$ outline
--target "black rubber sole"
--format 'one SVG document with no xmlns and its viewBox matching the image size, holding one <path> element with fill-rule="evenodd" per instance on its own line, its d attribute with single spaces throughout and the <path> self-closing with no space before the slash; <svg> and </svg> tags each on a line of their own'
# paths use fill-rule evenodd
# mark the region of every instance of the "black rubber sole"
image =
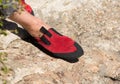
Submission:
<svg viewBox="0 0 120 84">
<path fill-rule="evenodd" d="M 32 37 L 28 39 L 23 39 L 26 41 L 33 44 L 35 46 L 48 55 L 55 58 L 59 58 L 71 63 L 73 63 L 78 62 L 78 58 L 82 56 L 84 53 L 83 49 L 82 48 L 79 44 L 75 42 L 74 46 L 77 48 L 77 49 L 78 50 L 72 53 L 63 53 L 65 54 L 57 53 L 53 53 L 49 51 L 42 46 L 36 42 L 36 40 Z"/>
<path fill-rule="evenodd" d="M 63 53 L 65 54 L 58 53 L 54 53 L 54 57 L 55 56 L 59 58 L 61 58 L 68 61 L 73 61 L 77 59 L 83 55 L 84 54 L 83 50 L 79 44 L 75 42 L 74 46 L 77 48 L 77 51 L 70 53 Z"/>
</svg>

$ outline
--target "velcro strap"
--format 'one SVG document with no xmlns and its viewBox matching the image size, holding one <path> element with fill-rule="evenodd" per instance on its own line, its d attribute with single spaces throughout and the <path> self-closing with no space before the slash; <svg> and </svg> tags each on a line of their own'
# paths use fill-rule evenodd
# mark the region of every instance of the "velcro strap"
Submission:
<svg viewBox="0 0 120 84">
<path fill-rule="evenodd" d="M 47 35 L 49 37 L 53 36 L 52 35 L 49 31 L 45 29 L 46 28 L 42 26 L 40 29 L 40 33 L 41 31 L 42 33 Z"/>
<path fill-rule="evenodd" d="M 43 36 L 39 38 L 47 45 L 50 45 L 51 44 L 45 36 Z"/>
</svg>

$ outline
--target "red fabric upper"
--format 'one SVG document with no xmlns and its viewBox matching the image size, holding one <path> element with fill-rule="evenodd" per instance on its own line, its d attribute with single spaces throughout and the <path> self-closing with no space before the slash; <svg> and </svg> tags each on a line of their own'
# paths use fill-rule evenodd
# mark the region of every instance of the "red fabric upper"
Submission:
<svg viewBox="0 0 120 84">
<path fill-rule="evenodd" d="M 30 13 L 32 12 L 32 10 L 31 6 L 28 5 L 25 1 L 26 0 L 21 0 L 21 3 L 26 10 L 27 11 Z"/>
<path fill-rule="evenodd" d="M 65 36 L 62 36 L 56 33 L 50 29 L 48 30 L 52 35 L 53 36 L 49 37 L 46 35 L 44 35 L 51 44 L 50 45 L 46 45 L 40 38 L 36 38 L 37 42 L 41 45 L 48 50 L 53 53 L 71 53 L 76 51 L 77 50 L 75 46 L 74 45 L 75 42 L 71 39 Z"/>
</svg>

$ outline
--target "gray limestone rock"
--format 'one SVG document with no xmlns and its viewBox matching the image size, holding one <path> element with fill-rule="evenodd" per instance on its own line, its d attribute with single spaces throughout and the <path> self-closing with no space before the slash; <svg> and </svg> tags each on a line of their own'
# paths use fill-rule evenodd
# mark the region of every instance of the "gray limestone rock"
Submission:
<svg viewBox="0 0 120 84">
<path fill-rule="evenodd" d="M 120 84 L 120 4 L 120 0 L 26 0 L 33 8 L 35 12 L 36 17 L 38 17 L 45 21 L 48 25 L 49 24 L 57 30 L 64 35 L 66 35 L 77 41 L 83 48 L 85 53 L 79 60 L 79 62 L 74 63 L 70 63 L 60 59 L 53 58 L 47 55 L 31 44 L 27 42 L 20 40 L 16 40 L 9 44 L 6 50 L 8 54 L 6 65 L 10 67 L 14 73 L 6 78 L 8 80 L 8 84 Z"/>
</svg>

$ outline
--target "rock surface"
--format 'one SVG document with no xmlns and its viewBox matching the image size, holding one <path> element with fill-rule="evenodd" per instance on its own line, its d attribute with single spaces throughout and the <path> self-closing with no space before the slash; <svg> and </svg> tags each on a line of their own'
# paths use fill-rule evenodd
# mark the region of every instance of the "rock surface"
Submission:
<svg viewBox="0 0 120 84">
<path fill-rule="evenodd" d="M 42 19 L 47 23 L 54 27 L 57 30 L 63 34 L 68 36 L 75 40 L 83 47 L 84 51 L 85 54 L 79 59 L 79 62 L 74 63 L 70 63 L 65 61 L 61 59 L 56 59 L 51 57 L 47 55 L 31 44 L 20 39 L 17 39 L 11 42 L 3 51 L 7 52 L 8 54 L 7 58 L 6 65 L 10 67 L 12 73 L 8 73 L 10 74 L 4 77 L 8 80 L 8 84 L 120 84 L 120 0 L 61 0 L 44 0 L 25 0 L 30 4 L 31 4 L 35 12 L 36 16 Z M 0 84 L 2 84 L 2 80 L 1 82 Z M 3 79 L 3 77 L 0 77 L 1 78 Z"/>
</svg>

